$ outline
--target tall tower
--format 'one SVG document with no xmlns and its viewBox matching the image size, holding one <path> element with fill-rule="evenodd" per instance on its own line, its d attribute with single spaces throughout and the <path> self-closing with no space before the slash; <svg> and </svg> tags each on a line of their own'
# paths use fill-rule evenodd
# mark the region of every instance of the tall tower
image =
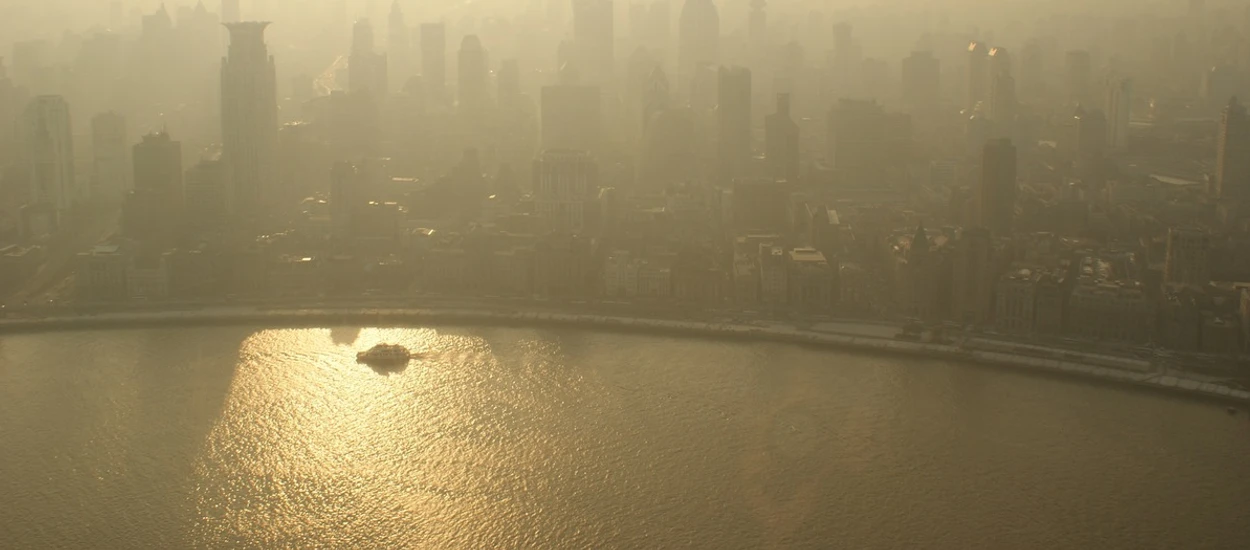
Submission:
<svg viewBox="0 0 1250 550">
<path fill-rule="evenodd" d="M 767 116 L 765 122 L 766 158 L 770 175 L 774 179 L 782 179 L 794 183 L 798 182 L 800 169 L 799 146 L 799 128 L 790 113 L 790 94 L 777 94 L 777 111 Z"/>
<path fill-rule="evenodd" d="M 573 38 L 577 53 L 577 66 L 580 71 L 592 84 L 603 85 L 610 81 L 614 71 L 614 41 L 613 0 L 573 0 Z"/>
<path fill-rule="evenodd" d="M 426 86 L 427 100 L 440 103 L 446 99 L 446 29 L 442 23 L 429 23 L 420 25 L 420 39 L 422 70 L 422 79 Z"/>
<path fill-rule="evenodd" d="M 31 186 L 29 196 L 32 203 L 45 205 L 53 210 L 53 223 L 57 225 L 63 223 L 72 206 L 88 198 L 86 190 L 78 188 L 76 180 L 71 122 L 69 108 L 63 97 L 55 95 L 44 95 L 34 98 L 26 108 L 23 119 L 22 130 Z"/>
<path fill-rule="evenodd" d="M 180 142 L 172 140 L 166 132 L 160 132 L 143 136 L 142 141 L 134 146 L 133 152 L 135 183 L 135 190 L 156 192 L 180 204 L 183 190 L 182 150 Z"/>
<path fill-rule="evenodd" d="M 1017 151 L 1010 139 L 995 139 L 987 142 L 984 148 L 980 189 L 979 211 L 980 225 L 996 235 L 1010 235 L 1013 227 L 1017 189 Z"/>
<path fill-rule="evenodd" d="M 1250 119 L 1244 106 L 1234 96 L 1224 110 L 1217 139 L 1216 180 L 1216 193 L 1222 199 L 1244 200 L 1250 199 Z"/>
<path fill-rule="evenodd" d="M 720 32 L 718 11 L 712 0 L 686 0 L 679 17 L 678 42 L 679 72 L 687 74 L 692 73 L 700 63 L 718 64 L 720 60 L 719 51 Z"/>
<path fill-rule="evenodd" d="M 1104 106 L 1108 121 L 1108 146 L 1118 150 L 1126 147 L 1133 97 L 1133 82 L 1130 78 L 1116 77 L 1108 80 L 1106 91 L 1106 100 Z"/>
<path fill-rule="evenodd" d="M 718 167 L 723 179 L 723 184 L 729 184 L 733 179 L 747 175 L 752 157 L 751 138 L 751 100 L 752 96 L 751 71 L 742 67 L 727 67 L 723 66 L 719 68 L 717 116 L 718 124 Z"/>
<path fill-rule="evenodd" d="M 130 187 L 130 170 L 131 166 L 128 153 L 126 120 L 124 116 L 114 112 L 108 112 L 96 116 L 91 120 L 93 173 L 92 180 L 93 194 L 110 201 L 118 201 Z"/>
<path fill-rule="evenodd" d="M 995 47 L 990 50 L 989 57 L 989 117 L 994 124 L 997 137 L 1011 137 L 1014 126 L 1016 102 L 1016 83 L 1012 73 L 1011 58 L 1004 48 Z"/>
<path fill-rule="evenodd" d="M 984 43 L 973 41 L 968 46 L 967 94 L 966 109 L 975 109 L 977 105 L 988 99 L 989 79 L 989 67 L 988 50 Z"/>
<path fill-rule="evenodd" d="M 488 69 L 487 53 L 477 35 L 467 35 L 463 38 L 458 54 L 458 111 L 463 112 L 479 112 L 489 104 Z"/>
<path fill-rule="evenodd" d="M 227 56 L 223 59 L 221 100 L 223 159 L 229 166 L 232 187 L 227 195 L 228 210 L 233 214 L 247 216 L 259 214 L 274 192 L 278 129 L 278 114 L 276 90 L 276 71 L 273 57 L 269 55 L 263 35 L 268 22 L 242 22 L 225 24 L 231 35 Z"/>
<path fill-rule="evenodd" d="M 349 91 L 358 92 L 368 91 L 372 93 L 375 100 L 384 100 L 389 90 L 387 72 L 387 56 L 383 54 L 377 54 L 374 50 L 374 34 L 372 26 L 367 19 L 361 19 L 356 22 L 353 28 L 353 37 L 349 63 Z"/>
</svg>

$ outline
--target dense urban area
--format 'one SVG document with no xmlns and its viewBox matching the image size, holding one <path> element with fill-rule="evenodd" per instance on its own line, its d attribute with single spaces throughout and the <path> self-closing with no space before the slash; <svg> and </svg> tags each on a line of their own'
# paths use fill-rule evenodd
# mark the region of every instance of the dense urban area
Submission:
<svg viewBox="0 0 1250 550">
<path fill-rule="evenodd" d="M 0 294 L 7 316 L 231 303 L 420 303 L 424 300 L 495 300 L 510 307 L 616 307 L 762 318 L 859 320 L 902 327 L 901 337 L 943 330 L 1070 345 L 1222 359 L 1230 366 L 1250 348 L 1250 119 L 1240 97 L 1250 100 L 1250 7 L 1234 2 L 1161 2 L 1119 10 L 1090 5 L 1025 21 L 893 4 L 830 11 L 820 3 L 582 0 L 521 3 L 502 13 L 490 3 L 437 6 L 424 2 L 225 2 L 106 2 L 74 17 L 80 27 L 44 33 L 7 28 L 16 39 L 0 66 Z M 0 12 L 0 19 L 46 21 L 62 15 L 50 4 Z"/>
</svg>

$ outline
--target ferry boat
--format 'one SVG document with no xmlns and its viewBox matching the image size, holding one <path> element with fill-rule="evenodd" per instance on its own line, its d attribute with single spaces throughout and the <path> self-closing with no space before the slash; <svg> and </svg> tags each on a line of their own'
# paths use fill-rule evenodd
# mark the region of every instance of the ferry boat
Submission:
<svg viewBox="0 0 1250 550">
<path fill-rule="evenodd" d="M 358 352 L 357 357 L 357 362 L 367 364 L 373 366 L 397 366 L 406 364 L 415 356 L 408 349 L 401 345 L 395 345 L 382 343 L 377 345 L 366 351 Z"/>
</svg>

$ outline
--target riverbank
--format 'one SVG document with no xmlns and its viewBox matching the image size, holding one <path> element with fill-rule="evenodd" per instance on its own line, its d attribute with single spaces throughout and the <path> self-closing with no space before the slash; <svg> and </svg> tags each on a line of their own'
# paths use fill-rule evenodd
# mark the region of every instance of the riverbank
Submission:
<svg viewBox="0 0 1250 550">
<path fill-rule="evenodd" d="M 810 330 L 781 324 L 757 325 L 639 318 L 573 313 L 507 311 L 480 309 L 431 308 L 375 309 L 302 309 L 212 308 L 190 310 L 10 319 L 0 320 L 0 334 L 65 330 L 97 330 L 123 328 L 252 324 L 272 326 L 318 326 L 352 324 L 383 326 L 406 326 L 420 324 L 499 325 L 522 326 L 547 325 L 743 340 L 748 339 L 902 355 L 1011 367 L 1033 372 L 1077 376 L 1120 384 L 1164 390 L 1217 399 L 1250 403 L 1250 391 L 1177 375 L 1157 372 L 1146 367 L 1127 365 L 1123 368 L 1073 360 L 967 348 L 956 345 L 928 343 Z"/>
</svg>

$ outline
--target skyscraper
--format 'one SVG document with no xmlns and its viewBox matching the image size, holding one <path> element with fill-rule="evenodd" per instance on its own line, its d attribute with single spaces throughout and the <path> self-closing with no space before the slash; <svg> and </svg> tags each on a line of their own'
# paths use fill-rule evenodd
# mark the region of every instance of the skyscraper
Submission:
<svg viewBox="0 0 1250 550">
<path fill-rule="evenodd" d="M 1250 124 L 1245 107 L 1234 97 L 1229 102 L 1223 113 L 1217 138 L 1216 181 L 1216 192 L 1219 198 L 1237 200 L 1250 200 Z"/>
<path fill-rule="evenodd" d="M 1011 137 L 1014 126 L 1016 102 L 1016 84 L 1013 76 L 1010 56 L 1005 49 L 996 47 L 990 50 L 989 73 L 990 82 L 989 93 L 989 115 L 995 129 L 995 134 L 999 137 Z"/>
<path fill-rule="evenodd" d="M 133 149 L 135 190 L 159 192 L 167 198 L 180 203 L 183 191 L 182 149 L 180 142 L 172 140 L 166 131 L 145 135 Z"/>
<path fill-rule="evenodd" d="M 940 97 L 940 61 L 929 51 L 915 51 L 902 62 L 902 95 L 907 104 L 912 106 L 933 105 Z"/>
<path fill-rule="evenodd" d="M 1106 182 L 1103 168 L 1107 143 L 1107 123 L 1105 115 L 1101 110 L 1093 108 L 1086 109 L 1078 106 L 1074 118 L 1076 142 L 1075 147 L 1075 165 L 1077 176 L 1088 185 L 1096 189 L 1100 188 Z"/>
<path fill-rule="evenodd" d="M 91 125 L 92 135 L 92 180 L 93 194 L 107 201 L 118 201 L 130 187 L 130 170 L 131 166 L 128 153 L 126 118 L 114 111 L 98 115 L 92 119 Z"/>
<path fill-rule="evenodd" d="M 31 186 L 29 196 L 32 203 L 43 205 L 51 209 L 53 214 L 52 223 L 56 226 L 64 222 L 66 216 L 74 205 L 88 198 L 86 191 L 78 187 L 76 181 L 71 121 L 68 105 L 62 96 L 44 95 L 34 98 L 27 106 L 23 118 L 22 133 Z"/>
<path fill-rule="evenodd" d="M 263 37 L 268 22 L 242 22 L 226 24 L 232 38 L 222 68 L 222 128 L 223 160 L 229 165 L 232 187 L 228 196 L 228 208 L 231 213 L 247 216 L 257 215 L 272 195 L 275 176 L 278 128 L 275 62 L 269 54 Z"/>
<path fill-rule="evenodd" d="M 490 96 L 488 82 L 488 63 L 487 54 L 477 35 L 467 35 L 463 38 L 458 54 L 458 88 L 457 92 L 458 102 L 458 110 L 463 113 L 468 112 L 478 112 L 485 108 L 489 103 Z"/>
<path fill-rule="evenodd" d="M 720 36 L 718 11 L 712 0 L 686 0 L 679 17 L 678 43 L 679 70 L 683 73 L 688 74 L 694 71 L 700 63 L 718 64 L 720 62 L 719 49 Z"/>
<path fill-rule="evenodd" d="M 977 105 L 987 99 L 990 73 L 989 68 L 988 50 L 984 43 L 973 41 L 968 47 L 967 92 L 966 109 L 975 109 Z"/>
<path fill-rule="evenodd" d="M 612 0 L 573 0 L 573 38 L 577 53 L 577 66 L 581 73 L 593 84 L 603 85 L 610 81 L 614 71 L 614 41 L 613 4 Z"/>
<path fill-rule="evenodd" d="M 1127 146 L 1127 140 L 1133 97 L 1133 80 L 1123 77 L 1114 77 L 1108 80 L 1106 90 L 1106 100 L 1104 106 L 1108 121 L 1108 133 L 1107 140 L 1110 147 L 1117 149 L 1121 149 Z"/>
<path fill-rule="evenodd" d="M 441 23 L 429 23 L 420 25 L 420 39 L 422 70 L 422 78 L 426 86 L 427 100 L 436 103 L 442 102 L 446 97 L 446 33 L 445 26 Z"/>
<path fill-rule="evenodd" d="M 980 198 L 978 206 L 980 225 L 996 235 L 1010 235 L 1013 229 L 1017 191 L 1017 151 L 1010 139 L 995 139 L 987 142 L 984 148 L 980 187 Z"/>
<path fill-rule="evenodd" d="M 790 94 L 777 94 L 777 111 L 767 116 L 765 122 L 766 158 L 770 176 L 775 179 L 783 179 L 795 184 L 799 178 L 800 169 L 799 146 L 799 128 L 796 122 L 792 119 L 790 111 Z"/>
<path fill-rule="evenodd" d="M 554 229 L 561 232 L 582 233 L 586 227 L 585 203 L 598 193 L 598 170 L 594 157 L 585 151 L 573 150 L 546 150 L 534 161 L 533 172 L 534 205 L 536 213 L 550 221 Z"/>
<path fill-rule="evenodd" d="M 361 19 L 356 22 L 353 28 L 353 35 L 352 46 L 349 61 L 349 91 L 356 92 L 371 92 L 375 100 L 381 101 L 386 97 L 389 90 L 387 74 L 387 55 L 375 53 L 374 48 L 374 34 L 372 26 L 367 19 Z"/>
<path fill-rule="evenodd" d="M 1084 50 L 1071 50 L 1066 53 L 1065 60 L 1065 81 L 1069 104 L 1088 104 L 1090 98 L 1091 60 L 1089 52 Z"/>
<path fill-rule="evenodd" d="M 751 136 L 751 71 L 742 67 L 727 67 L 723 66 L 719 68 L 717 113 L 718 127 L 718 166 L 723 178 L 723 183 L 728 184 L 732 179 L 747 176 L 752 157 Z"/>
</svg>

